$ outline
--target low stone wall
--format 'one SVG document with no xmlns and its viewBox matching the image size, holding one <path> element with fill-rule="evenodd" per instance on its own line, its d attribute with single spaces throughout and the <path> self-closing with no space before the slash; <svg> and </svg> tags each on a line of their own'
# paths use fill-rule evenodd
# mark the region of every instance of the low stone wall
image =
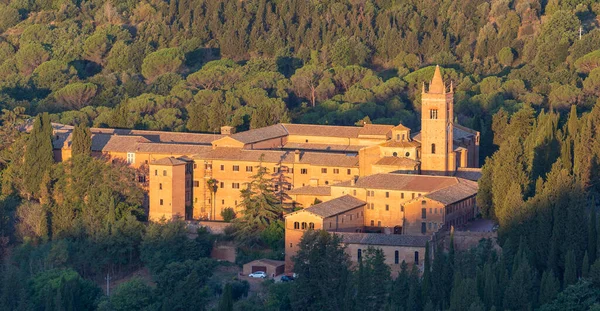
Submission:
<svg viewBox="0 0 600 311">
<path fill-rule="evenodd" d="M 211 258 L 218 260 L 228 261 L 234 263 L 236 259 L 236 248 L 234 242 L 224 242 L 216 241 L 211 252 Z"/>
<path fill-rule="evenodd" d="M 205 227 L 212 234 L 224 234 L 224 229 L 232 223 L 213 221 L 187 221 L 188 227 L 188 231 L 189 229 L 190 233 L 195 233 L 198 228 L 201 227 Z"/>
<path fill-rule="evenodd" d="M 456 250 L 467 250 L 473 247 L 478 245 L 480 240 L 485 239 L 491 239 L 493 247 L 500 251 L 500 248 L 497 243 L 497 232 L 482 232 L 460 231 L 454 231 L 454 246 Z M 442 245 L 445 250 L 449 250 L 450 236 L 450 231 L 443 231 L 445 232 L 440 232 L 434 235 L 434 240 L 437 245 Z"/>
</svg>

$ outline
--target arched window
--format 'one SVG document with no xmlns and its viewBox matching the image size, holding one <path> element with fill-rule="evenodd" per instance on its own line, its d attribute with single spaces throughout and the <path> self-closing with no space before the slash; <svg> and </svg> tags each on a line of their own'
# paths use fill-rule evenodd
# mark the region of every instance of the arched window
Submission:
<svg viewBox="0 0 600 311">
<path fill-rule="evenodd" d="M 397 152 L 393 152 L 393 156 L 396 157 L 397 157 Z"/>
<path fill-rule="evenodd" d="M 399 141 L 400 141 L 400 134 L 397 134 L 396 140 Z"/>
<path fill-rule="evenodd" d="M 309 225 L 309 229 L 315 230 L 314 229 L 314 223 L 310 222 Z"/>
<path fill-rule="evenodd" d="M 371 226 L 374 226 L 374 220 L 371 220 Z"/>
<path fill-rule="evenodd" d="M 294 229 L 299 229 L 300 227 L 299 222 L 294 222 Z"/>
<path fill-rule="evenodd" d="M 302 222 L 302 230 L 305 230 L 307 227 L 307 223 L 306 222 Z"/>
<path fill-rule="evenodd" d="M 435 154 L 436 150 L 435 146 L 436 148 L 435 144 L 432 144 L 431 147 L 431 153 L 434 154 Z"/>
</svg>

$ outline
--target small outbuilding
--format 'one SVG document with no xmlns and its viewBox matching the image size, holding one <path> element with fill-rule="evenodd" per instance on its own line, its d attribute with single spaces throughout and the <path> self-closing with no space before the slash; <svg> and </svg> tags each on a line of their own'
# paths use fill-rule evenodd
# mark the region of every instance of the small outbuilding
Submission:
<svg viewBox="0 0 600 311">
<path fill-rule="evenodd" d="M 277 276 L 284 273 L 285 265 L 285 261 L 280 261 L 268 259 L 258 259 L 243 265 L 243 274 L 246 275 L 259 271 L 264 271 L 268 277 L 272 277 Z"/>
</svg>

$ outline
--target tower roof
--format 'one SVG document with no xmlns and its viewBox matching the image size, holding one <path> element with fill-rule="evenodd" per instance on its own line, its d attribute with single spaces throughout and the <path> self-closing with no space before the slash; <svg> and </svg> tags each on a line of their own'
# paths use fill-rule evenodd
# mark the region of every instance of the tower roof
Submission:
<svg viewBox="0 0 600 311">
<path fill-rule="evenodd" d="M 439 65 L 436 65 L 435 71 L 429 87 L 429 93 L 432 93 L 441 94 L 445 92 L 445 87 L 441 74 L 440 70 Z"/>
</svg>

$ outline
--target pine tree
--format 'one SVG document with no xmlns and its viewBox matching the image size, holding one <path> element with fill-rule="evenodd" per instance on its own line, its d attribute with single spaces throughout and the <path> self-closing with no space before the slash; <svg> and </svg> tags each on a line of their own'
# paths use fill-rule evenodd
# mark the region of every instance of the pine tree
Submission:
<svg viewBox="0 0 600 311">
<path fill-rule="evenodd" d="M 218 308 L 219 311 L 232 311 L 233 309 L 233 304 L 232 291 L 231 284 L 227 283 L 224 288 L 224 289 Z"/>
<path fill-rule="evenodd" d="M 243 207 L 242 216 L 234 220 L 235 236 L 239 243 L 249 246 L 255 245 L 259 243 L 260 233 L 266 229 L 273 222 L 281 219 L 283 215 L 283 208 L 276 196 L 272 188 L 272 184 L 268 177 L 268 169 L 262 165 L 262 161 L 264 154 L 260 158 L 260 163 L 256 168 L 256 174 L 250 177 L 251 179 L 246 188 L 241 191 L 242 201 L 240 205 Z"/>
<path fill-rule="evenodd" d="M 565 269 L 563 279 L 563 286 L 566 287 L 569 285 L 576 283 L 577 279 L 577 271 L 576 260 L 574 251 L 571 248 L 567 253 L 565 257 Z"/>
<path fill-rule="evenodd" d="M 78 124 L 74 129 L 72 135 L 72 156 L 82 155 L 91 156 L 91 146 L 92 142 L 90 129 L 83 124 Z"/>
<path fill-rule="evenodd" d="M 50 170 L 53 163 L 53 149 L 51 137 L 52 133 L 52 129 L 48 114 L 45 113 L 36 117 L 28 140 L 24 160 L 24 189 L 28 197 L 39 197 L 40 187 L 40 179 L 46 172 Z"/>
</svg>

